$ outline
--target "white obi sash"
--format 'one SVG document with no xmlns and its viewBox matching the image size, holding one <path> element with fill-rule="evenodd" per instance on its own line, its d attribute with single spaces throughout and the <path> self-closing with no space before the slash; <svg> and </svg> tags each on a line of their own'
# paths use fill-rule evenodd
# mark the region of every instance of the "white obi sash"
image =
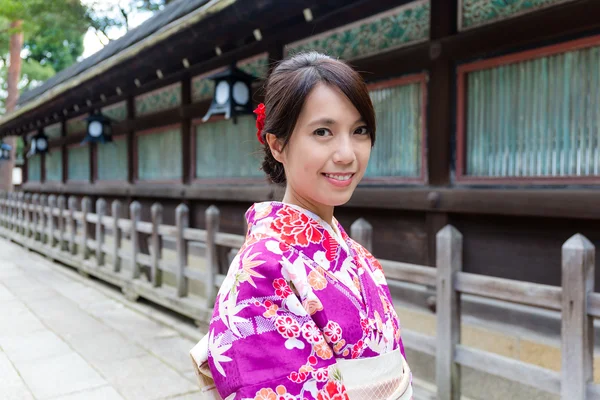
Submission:
<svg viewBox="0 0 600 400">
<path fill-rule="evenodd" d="M 340 372 L 350 400 L 413 400 L 412 378 L 410 369 L 399 349 L 395 351 L 371 358 L 355 359 L 337 359 L 336 364 Z M 222 400 L 215 386 L 208 365 L 208 334 L 189 351 L 195 371 L 198 378 L 201 391 L 199 399 L 206 400 Z M 235 397 L 235 393 L 227 397 L 232 399 Z"/>
<path fill-rule="evenodd" d="M 350 400 L 411 400 L 413 396 L 411 370 L 398 348 L 392 352 L 369 358 L 355 359 L 337 359 L 336 364 L 340 371 Z"/>
</svg>

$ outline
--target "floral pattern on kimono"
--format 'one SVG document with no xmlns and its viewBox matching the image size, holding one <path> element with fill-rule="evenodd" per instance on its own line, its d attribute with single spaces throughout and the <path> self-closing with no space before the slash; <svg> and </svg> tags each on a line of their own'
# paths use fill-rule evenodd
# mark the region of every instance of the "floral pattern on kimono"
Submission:
<svg viewBox="0 0 600 400">
<path fill-rule="evenodd" d="M 209 328 L 209 365 L 217 388 L 223 399 L 235 392 L 235 399 L 273 400 L 286 399 L 348 399 L 343 379 L 336 365 L 336 358 L 351 359 L 373 357 L 399 349 L 404 357 L 399 320 L 394 308 L 381 266 L 369 252 L 349 237 L 338 222 L 334 220 L 337 231 L 314 214 L 298 207 L 277 202 L 266 202 L 253 205 L 247 212 L 248 230 L 245 242 L 233 261 L 218 294 Z"/>
</svg>

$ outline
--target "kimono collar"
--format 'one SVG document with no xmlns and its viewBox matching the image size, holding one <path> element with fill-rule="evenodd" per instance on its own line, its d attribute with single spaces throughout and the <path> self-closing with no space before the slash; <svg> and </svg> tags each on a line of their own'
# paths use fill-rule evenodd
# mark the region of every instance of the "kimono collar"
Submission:
<svg viewBox="0 0 600 400">
<path fill-rule="evenodd" d="M 292 240 L 302 245 L 307 245 L 308 242 L 315 243 L 319 242 L 319 235 L 316 235 L 313 229 L 321 230 L 325 231 L 348 253 L 348 246 L 346 242 L 347 235 L 337 220 L 333 217 L 333 224 L 335 228 L 322 219 L 314 213 L 299 206 L 280 202 L 273 201 L 271 202 L 263 202 L 254 204 L 246 213 L 246 217 L 250 233 L 264 234 L 268 236 L 278 236 L 281 240 L 288 241 Z"/>
</svg>

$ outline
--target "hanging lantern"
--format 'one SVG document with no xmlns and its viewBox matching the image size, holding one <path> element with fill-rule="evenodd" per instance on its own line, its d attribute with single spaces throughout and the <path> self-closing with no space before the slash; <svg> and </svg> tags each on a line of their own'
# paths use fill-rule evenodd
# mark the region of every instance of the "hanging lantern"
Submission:
<svg viewBox="0 0 600 400">
<path fill-rule="evenodd" d="M 48 138 L 41 127 L 36 135 L 31 138 L 30 148 L 27 154 L 28 158 L 34 155 L 43 154 L 48 153 Z"/>
<path fill-rule="evenodd" d="M 224 114 L 226 119 L 233 117 L 235 124 L 237 115 L 252 114 L 252 90 L 251 86 L 252 82 L 256 80 L 255 76 L 250 75 L 239 69 L 234 64 L 224 71 L 208 77 L 215 82 L 215 89 L 213 98 L 207 114 L 203 117 L 202 121 L 205 122 L 213 115 L 220 114 Z"/>
<path fill-rule="evenodd" d="M 6 143 L 0 142 L 0 160 L 10 160 L 11 158 L 11 153 L 12 147 Z"/>
<path fill-rule="evenodd" d="M 97 113 L 92 114 L 86 118 L 87 124 L 87 130 L 86 135 L 82 143 L 83 144 L 90 142 L 91 143 L 105 143 L 112 142 L 112 128 L 111 126 L 112 120 L 104 115 L 100 112 L 95 112 Z"/>
</svg>

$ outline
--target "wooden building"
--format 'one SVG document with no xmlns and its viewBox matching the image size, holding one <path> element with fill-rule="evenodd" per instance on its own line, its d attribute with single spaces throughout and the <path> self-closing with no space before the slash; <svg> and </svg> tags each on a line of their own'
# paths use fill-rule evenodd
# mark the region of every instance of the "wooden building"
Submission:
<svg viewBox="0 0 600 400">
<path fill-rule="evenodd" d="M 265 183 L 252 115 L 240 118 L 237 124 L 220 117 L 202 123 L 215 87 L 207 77 L 234 62 L 245 71 L 263 80 L 273 63 L 296 51 L 315 49 L 347 60 L 366 76 L 377 112 L 378 139 L 366 177 L 349 204 L 337 210 L 338 219 L 347 226 L 358 217 L 365 217 L 374 227 L 374 252 L 377 257 L 428 265 L 435 264 L 435 233 L 449 222 L 464 234 L 464 271 L 550 284 L 560 285 L 560 247 L 576 231 L 600 244 L 600 71 L 600 2 L 596 0 L 376 0 L 259 0 L 193 0 L 176 2 L 127 35 L 22 96 L 17 111 L 0 118 L 0 136 L 31 135 L 42 127 L 50 139 L 50 154 L 27 159 L 23 191 L 141 201 L 144 219 L 149 220 L 151 203 L 162 202 L 166 218 L 174 215 L 174 207 L 184 200 L 191 208 L 191 226 L 204 227 L 204 210 L 217 203 L 222 213 L 221 230 L 242 233 L 244 212 L 252 202 L 278 198 L 282 190 Z M 84 119 L 96 108 L 113 119 L 114 144 L 81 145 L 86 127 Z M 260 80 L 255 85 L 254 102 L 261 101 Z"/>
</svg>

